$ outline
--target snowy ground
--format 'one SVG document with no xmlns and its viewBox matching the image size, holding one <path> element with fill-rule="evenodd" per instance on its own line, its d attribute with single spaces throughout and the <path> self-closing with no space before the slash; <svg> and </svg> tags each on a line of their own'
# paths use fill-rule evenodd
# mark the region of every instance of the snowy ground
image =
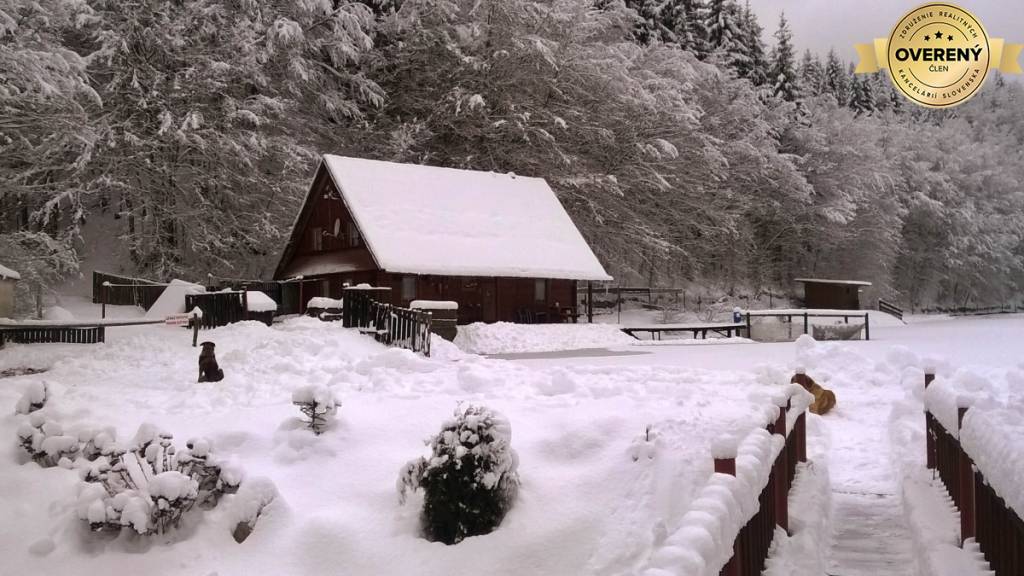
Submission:
<svg viewBox="0 0 1024 576">
<path fill-rule="evenodd" d="M 11 574 L 145 573 L 250 574 L 451 574 L 473 569 L 488 574 L 630 574 L 650 566 L 666 536 L 677 531 L 711 473 L 711 445 L 720 436 L 740 436 L 762 424 L 767 397 L 798 365 L 838 395 L 839 407 L 832 415 L 808 420 L 809 448 L 816 474 L 806 476 L 793 536 L 777 547 L 775 565 L 792 567 L 777 574 L 822 574 L 827 567 L 844 567 L 838 574 L 870 573 L 848 553 L 852 544 L 870 548 L 883 533 L 871 528 L 876 510 L 836 494 L 869 493 L 891 498 L 887 527 L 906 535 L 920 533 L 919 523 L 899 506 L 907 472 L 923 463 L 922 366 L 931 362 L 943 372 L 1008 383 L 1019 366 L 1024 319 L 1018 316 L 917 322 L 873 330 L 871 342 L 634 347 L 557 353 L 512 361 L 484 359 L 439 343 L 431 360 L 383 347 L 337 326 L 299 318 L 271 328 L 248 322 L 201 334 L 214 342 L 227 379 L 217 384 L 195 384 L 195 352 L 184 329 L 161 326 L 108 329 L 108 344 L 96 346 L 52 345 L 10 346 L 0 353 L 0 370 L 15 366 L 50 367 L 44 374 L 0 379 L 0 407 L 9 406 L 0 425 L 0 486 L 0 551 Z M 211 512 L 192 516 L 188 527 L 165 539 L 95 538 L 73 515 L 77 477 L 70 471 L 27 464 L 12 439 L 21 417 L 12 414 L 15 403 L 30 381 L 48 381 L 54 398 L 45 410 L 68 427 L 112 426 L 127 440 L 142 422 L 154 422 L 182 441 L 198 434 L 211 438 L 216 452 L 238 462 L 251 480 L 267 477 L 281 494 L 247 542 L 239 545 L 231 538 L 232 496 Z M 437 430 L 459 401 L 487 403 L 510 417 L 523 483 L 518 502 L 497 532 L 449 547 L 417 538 L 415 502 L 399 507 L 394 486 L 400 466 L 423 451 L 422 440 Z M 309 383 L 332 385 L 343 400 L 337 426 L 319 438 L 300 427 L 290 391 Z M 909 558 L 902 573 L 932 574 L 917 561 L 949 526 L 953 517 L 938 515 L 936 532 L 913 538 L 913 549 L 893 550 L 893 558 Z M 819 561 L 797 561 L 793 556 L 818 544 Z M 844 528 L 820 539 L 822 518 Z"/>
</svg>

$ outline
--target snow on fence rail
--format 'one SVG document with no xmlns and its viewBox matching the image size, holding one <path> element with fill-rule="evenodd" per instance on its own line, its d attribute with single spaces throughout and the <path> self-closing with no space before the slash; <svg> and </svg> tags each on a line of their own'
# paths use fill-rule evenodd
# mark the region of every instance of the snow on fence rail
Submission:
<svg viewBox="0 0 1024 576">
<path fill-rule="evenodd" d="M 862 334 L 864 340 L 870 340 L 870 317 L 867 311 L 816 309 L 776 309 L 774 310 L 749 310 L 744 313 L 747 336 L 756 341 L 792 341 L 801 335 L 810 334 L 819 340 L 847 340 L 854 339 Z M 823 325 L 812 323 L 812 319 L 819 318 L 843 319 L 843 324 Z M 756 323 L 752 320 L 760 318 L 776 318 L 782 323 L 777 327 L 764 323 Z M 850 324 L 850 318 L 863 320 L 863 324 Z M 794 333 L 794 326 L 799 328 Z M 802 321 L 802 324 L 793 321 Z"/>
<path fill-rule="evenodd" d="M 361 287 L 351 287 L 345 289 L 342 312 L 343 327 L 355 328 L 374 337 L 377 341 L 390 346 L 402 348 L 430 357 L 431 312 L 408 309 L 380 302 L 372 297 L 380 290 Z"/>
<path fill-rule="evenodd" d="M 934 373 L 925 373 L 926 435 L 927 465 L 938 473 L 960 514 L 961 544 L 973 537 L 997 576 L 1015 576 L 1024 573 L 1024 522 L 1020 517 L 1024 511 L 1024 488 L 1019 481 L 1024 465 L 1024 410 L 1019 407 L 1000 406 L 987 398 L 962 393 L 948 381 L 935 382 Z"/>
<path fill-rule="evenodd" d="M 658 576 L 681 573 L 708 576 L 754 576 L 762 574 L 777 527 L 789 532 L 788 498 L 801 462 L 806 462 L 806 412 L 813 396 L 795 383 L 783 394 L 774 399 L 776 403 L 770 410 L 776 415 L 765 427 L 754 430 L 737 445 L 720 445 L 713 448 L 715 473 L 697 494 L 689 511 L 682 519 L 679 526 L 651 556 L 645 576 Z"/>
</svg>

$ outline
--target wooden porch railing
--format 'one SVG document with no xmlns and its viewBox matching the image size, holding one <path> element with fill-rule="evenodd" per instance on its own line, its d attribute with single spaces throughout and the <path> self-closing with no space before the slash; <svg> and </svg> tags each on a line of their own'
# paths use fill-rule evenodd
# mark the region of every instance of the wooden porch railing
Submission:
<svg viewBox="0 0 1024 576">
<path fill-rule="evenodd" d="M 345 288 L 342 312 L 343 326 L 357 329 L 372 336 L 379 342 L 391 346 L 407 349 L 430 357 L 431 325 L 431 312 L 408 309 L 377 301 L 373 296 L 377 291 L 360 288 Z"/>
</svg>

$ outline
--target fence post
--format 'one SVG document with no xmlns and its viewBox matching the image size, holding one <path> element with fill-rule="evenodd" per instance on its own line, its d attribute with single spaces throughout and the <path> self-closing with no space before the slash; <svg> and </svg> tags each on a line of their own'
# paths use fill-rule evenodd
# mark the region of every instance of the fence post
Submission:
<svg viewBox="0 0 1024 576">
<path fill-rule="evenodd" d="M 106 314 L 106 304 L 109 298 L 110 281 L 104 281 L 102 285 L 101 293 L 102 297 L 101 302 L 102 305 L 101 318 L 105 320 Z"/>
<path fill-rule="evenodd" d="M 809 317 L 807 312 L 805 311 L 803 317 L 804 315 L 804 335 L 809 334 Z"/>
<path fill-rule="evenodd" d="M 783 442 L 780 452 L 775 461 L 770 474 L 775 477 L 774 494 L 776 513 L 776 524 L 789 534 L 788 523 L 788 491 L 789 487 L 787 466 L 788 460 L 786 437 L 787 439 L 787 407 L 789 403 L 788 398 L 785 405 L 779 407 L 779 413 L 775 422 L 773 432 L 782 436 Z"/>
<path fill-rule="evenodd" d="M 864 313 L 865 325 L 865 340 L 870 340 L 870 317 L 868 313 Z"/>
<path fill-rule="evenodd" d="M 746 313 L 746 325 L 747 331 L 746 338 L 753 340 L 752 336 L 751 325 L 751 315 L 748 306 L 748 310 Z"/>
<path fill-rule="evenodd" d="M 958 457 L 957 470 L 960 495 L 961 537 L 961 544 L 968 539 L 975 537 L 975 510 L 973 465 L 969 456 L 964 450 L 959 440 L 959 431 L 963 429 L 963 420 L 969 408 L 958 407 L 958 428 L 957 443 Z"/>
<path fill-rule="evenodd" d="M 925 412 L 926 428 L 925 426 L 926 442 L 926 454 L 927 468 L 933 471 L 936 467 L 936 459 L 935 436 L 934 430 L 930 424 L 931 419 L 926 407 Z M 925 391 L 929 386 L 935 380 L 935 372 L 934 368 L 925 368 L 924 381 Z"/>
<path fill-rule="evenodd" d="M 741 576 L 742 558 L 742 547 L 739 533 L 733 545 L 733 554 L 727 563 L 720 572 L 720 576 Z M 736 463 L 735 456 L 731 458 L 714 458 L 714 472 L 736 477 Z"/>
</svg>

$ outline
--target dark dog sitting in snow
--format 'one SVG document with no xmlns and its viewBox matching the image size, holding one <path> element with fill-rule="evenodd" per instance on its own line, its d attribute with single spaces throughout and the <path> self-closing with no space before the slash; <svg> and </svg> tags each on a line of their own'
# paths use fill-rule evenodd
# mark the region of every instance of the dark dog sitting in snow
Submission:
<svg viewBox="0 0 1024 576">
<path fill-rule="evenodd" d="M 224 376 L 223 370 L 219 368 L 214 352 L 215 344 L 212 342 L 201 342 L 202 350 L 199 357 L 199 377 L 198 382 L 217 382 L 222 380 Z"/>
</svg>

